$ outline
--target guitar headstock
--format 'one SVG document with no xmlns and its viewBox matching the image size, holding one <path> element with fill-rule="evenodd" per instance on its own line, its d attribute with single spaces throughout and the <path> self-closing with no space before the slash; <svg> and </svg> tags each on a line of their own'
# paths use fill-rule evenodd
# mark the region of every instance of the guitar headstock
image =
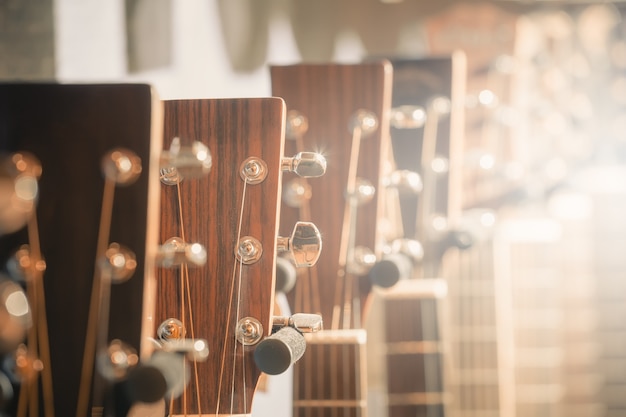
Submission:
<svg viewBox="0 0 626 417">
<path fill-rule="evenodd" d="M 36 190 L 35 211 L 28 213 L 14 232 L 4 228 L 0 240 L 0 252 L 4 273 L 24 286 L 30 303 L 32 325 L 28 330 L 24 346 L 17 348 L 15 365 L 3 370 L 13 376 L 17 385 L 11 412 L 28 410 L 31 415 L 91 415 L 87 408 L 100 409 L 105 405 L 105 386 L 94 364 L 98 353 L 112 340 L 120 339 L 135 349 L 131 356 L 136 359 L 148 330 L 144 318 L 151 310 L 149 293 L 157 244 L 158 200 L 158 152 L 161 147 L 161 103 L 148 85 L 96 85 L 0 84 L 0 145 L 4 158 L 14 168 L 36 164 L 40 173 L 27 189 Z M 107 284 L 108 268 L 100 268 L 113 241 L 133 252 L 123 263 L 134 272 L 130 278 L 116 285 Z M 16 185 L 17 194 L 23 193 L 23 173 L 13 177 L 3 171 L 3 182 Z M 2 194 L 2 203 L 15 202 L 15 197 Z"/>
<path fill-rule="evenodd" d="M 276 254 L 293 240 L 278 238 L 282 170 L 293 166 L 293 160 L 283 160 L 285 106 L 283 100 L 276 98 L 166 101 L 164 135 L 168 160 L 164 163 L 162 193 L 161 240 L 164 252 L 175 236 L 181 248 L 199 249 L 205 261 L 193 266 L 192 257 L 174 267 L 163 267 L 158 270 L 158 294 L 155 318 L 155 331 L 166 347 L 176 333 L 187 339 L 207 341 L 208 353 L 203 360 L 191 360 L 184 376 L 189 382 L 179 398 L 167 405 L 172 415 L 249 414 L 255 389 L 261 372 L 255 363 L 254 354 L 259 342 L 272 333 Z M 205 156 L 209 151 L 211 163 L 187 173 L 181 168 L 192 154 L 194 159 Z M 183 181 L 178 181 L 172 167 L 177 165 Z"/>
<path fill-rule="evenodd" d="M 420 274 L 431 278 L 436 275 L 442 252 L 455 234 L 455 223 L 460 215 L 462 190 L 460 168 L 463 143 L 463 135 L 465 56 L 459 52 L 452 55 L 420 59 L 393 59 L 394 76 L 390 134 L 393 151 L 393 171 L 386 174 L 388 204 L 385 217 L 389 224 L 385 251 L 386 259 L 376 264 L 370 275 L 373 282 L 384 287 L 392 286 L 398 279 L 416 277 Z"/>
<path fill-rule="evenodd" d="M 281 231 L 298 219 L 313 221 L 319 228 L 324 238 L 324 250 L 317 265 L 301 274 L 296 285 L 294 308 L 323 314 L 326 328 L 339 328 L 337 309 L 344 310 L 344 301 L 362 297 L 368 290 L 357 287 L 362 282 L 356 269 L 365 267 L 357 260 L 361 248 L 368 248 L 370 255 L 375 255 L 377 240 L 376 221 L 381 211 L 381 170 L 389 149 L 388 136 L 388 110 L 391 98 L 391 68 L 387 60 L 353 65 L 329 64 L 305 64 L 289 66 L 275 66 L 271 68 L 272 93 L 285 99 L 288 111 L 287 153 L 313 150 L 322 153 L 328 161 L 328 170 L 324 176 L 306 181 L 296 180 L 286 181 L 283 192 Z M 349 313 L 342 321 L 351 323 L 348 327 L 355 326 Z M 345 292 L 338 284 L 345 283 Z"/>
</svg>

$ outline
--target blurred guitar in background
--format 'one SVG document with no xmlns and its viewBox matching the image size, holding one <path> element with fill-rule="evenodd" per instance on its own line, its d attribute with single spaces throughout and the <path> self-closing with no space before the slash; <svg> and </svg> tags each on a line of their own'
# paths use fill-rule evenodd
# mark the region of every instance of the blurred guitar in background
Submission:
<svg viewBox="0 0 626 417">
<path fill-rule="evenodd" d="M 307 338 L 308 354 L 294 367 L 293 416 L 366 416 L 366 401 L 365 332 L 362 328 L 362 304 L 371 289 L 365 275 L 375 259 L 378 239 L 376 223 L 381 212 L 384 199 L 381 193 L 381 171 L 389 153 L 388 117 L 391 95 L 391 66 L 385 61 L 351 65 L 331 64 L 306 64 L 271 68 L 272 93 L 285 99 L 288 111 L 288 136 L 287 147 L 292 153 L 313 150 L 321 152 L 328 161 L 328 171 L 324 177 L 307 181 L 295 180 L 286 183 L 283 192 L 283 213 L 281 227 L 298 218 L 315 221 L 323 236 L 324 250 L 316 267 L 298 271 L 298 278 L 290 302 L 296 309 L 322 313 L 325 330 Z"/>
</svg>

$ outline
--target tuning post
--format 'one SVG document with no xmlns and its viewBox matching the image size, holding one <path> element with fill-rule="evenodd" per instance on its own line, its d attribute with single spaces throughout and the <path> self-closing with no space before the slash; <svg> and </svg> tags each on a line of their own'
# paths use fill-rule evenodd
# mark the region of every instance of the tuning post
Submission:
<svg viewBox="0 0 626 417">
<path fill-rule="evenodd" d="M 311 187 L 305 179 L 301 178 L 295 178 L 288 182 L 287 182 L 283 189 L 282 197 L 284 202 L 290 207 L 298 208 L 302 206 L 305 202 L 311 199 L 312 195 L 312 191 Z"/>
<path fill-rule="evenodd" d="M 349 273 L 359 276 L 365 275 L 369 272 L 376 262 L 376 256 L 373 251 L 369 248 L 362 246 L 356 246 L 352 254 L 350 262 L 348 262 L 347 269 Z"/>
<path fill-rule="evenodd" d="M 308 128 L 308 120 L 306 116 L 299 112 L 295 110 L 291 110 L 287 112 L 286 134 L 286 138 L 293 140 L 303 136 L 307 132 Z"/>
<path fill-rule="evenodd" d="M 321 235 L 314 223 L 299 221 L 296 224 L 290 237 L 278 237 L 277 242 L 277 250 L 281 252 L 287 252 L 291 254 L 291 257 L 296 267 L 309 267 L 315 265 L 321 253 L 322 243 Z"/>
<path fill-rule="evenodd" d="M 250 157 L 241 164 L 240 171 L 241 178 L 245 181 L 250 184 L 258 184 L 264 181 L 267 176 L 268 172 L 267 164 L 262 160 L 258 158 L 254 157 Z"/>
<path fill-rule="evenodd" d="M 238 260 L 239 260 L 244 264 L 248 265 L 252 264 L 256 262 L 261 258 L 263 251 L 261 242 L 257 239 L 253 237 L 249 236 L 245 236 L 240 239 L 238 244 L 235 249 L 235 254 Z"/>
<path fill-rule="evenodd" d="M 171 352 L 183 354 L 190 359 L 198 361 L 204 360 L 208 357 L 209 351 L 208 343 L 203 339 L 190 339 L 186 338 L 186 330 L 180 320 L 175 318 L 168 318 L 161 323 L 157 329 L 156 334 L 161 346 L 161 351 L 166 352 Z"/>
<path fill-rule="evenodd" d="M 432 98 L 429 105 L 429 110 L 431 109 L 440 115 L 446 115 L 450 113 L 452 106 L 451 101 L 448 97 L 442 96 L 437 96 Z"/>
<path fill-rule="evenodd" d="M 353 198 L 358 206 L 360 206 L 367 203 L 373 199 L 375 195 L 376 190 L 373 184 L 368 180 L 364 178 L 358 177 L 355 182 L 355 186 L 354 193 L 350 195 L 346 190 L 346 198 Z"/>
<path fill-rule="evenodd" d="M 165 267 L 170 267 L 179 266 L 183 264 L 194 267 L 206 265 L 207 255 L 206 248 L 202 245 L 198 243 L 186 243 L 179 237 L 172 237 L 159 247 L 156 259 L 158 265 Z"/>
<path fill-rule="evenodd" d="M 29 219 L 34 209 L 38 194 L 38 180 L 42 172 L 42 168 L 40 163 L 34 155 L 24 152 L 19 152 L 3 157 L 0 163 L 0 235 L 13 232 L 22 227 Z"/>
<path fill-rule="evenodd" d="M 133 152 L 124 148 L 117 148 L 110 151 L 103 156 L 101 163 L 102 171 L 105 177 L 119 185 L 129 185 L 135 182 L 138 178 L 142 171 L 141 159 Z"/>
<path fill-rule="evenodd" d="M 118 381 L 123 379 L 128 375 L 129 371 L 139 363 L 139 357 L 136 350 L 126 343 L 118 339 L 109 342 L 109 345 L 100 352 L 97 359 L 97 366 L 100 373 L 104 378 L 110 381 Z"/>
<path fill-rule="evenodd" d="M 362 137 L 366 137 L 370 135 L 375 132 L 378 127 L 379 123 L 376 114 L 368 110 L 360 109 L 353 114 L 350 120 L 348 128 L 349 132 L 351 133 L 358 129 L 362 132 Z"/>
<path fill-rule="evenodd" d="M 292 172 L 301 177 L 308 178 L 320 177 L 325 174 L 327 166 L 327 162 L 324 156 L 319 153 L 313 152 L 299 152 L 293 157 L 282 158 L 281 163 L 281 169 L 285 172 Z"/>
<path fill-rule="evenodd" d="M 182 322 L 175 318 L 169 318 L 162 322 L 157 329 L 156 335 L 161 342 L 184 339 L 186 332 Z"/>
<path fill-rule="evenodd" d="M 199 141 L 195 141 L 189 146 L 182 146 L 179 137 L 174 137 L 169 150 L 161 152 L 160 165 L 161 182 L 167 185 L 175 185 L 181 182 L 185 178 L 199 178 L 208 174 L 212 166 L 212 157 L 210 151 L 206 145 Z"/>
<path fill-rule="evenodd" d="M 246 317 L 241 319 L 237 324 L 235 335 L 238 342 L 245 346 L 254 345 L 258 343 L 263 336 L 263 327 L 259 320 L 252 317 Z"/>
<path fill-rule="evenodd" d="M 136 269 L 137 265 L 135 254 L 127 248 L 117 243 L 111 243 L 105 252 L 104 259 L 101 267 L 109 272 L 111 281 L 115 283 L 121 283 L 127 281 L 132 276 Z"/>
</svg>

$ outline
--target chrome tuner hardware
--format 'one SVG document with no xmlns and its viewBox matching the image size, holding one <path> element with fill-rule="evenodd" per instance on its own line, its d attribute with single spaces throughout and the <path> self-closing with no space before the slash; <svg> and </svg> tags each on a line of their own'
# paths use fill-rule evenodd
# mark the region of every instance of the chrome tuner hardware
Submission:
<svg viewBox="0 0 626 417">
<path fill-rule="evenodd" d="M 355 183 L 355 189 L 353 195 L 346 195 L 347 198 L 353 198 L 357 205 L 358 206 L 364 205 L 373 199 L 375 195 L 376 191 L 375 187 L 370 181 L 366 179 L 361 177 L 357 177 Z M 345 192 L 348 194 L 348 191 Z"/>
<path fill-rule="evenodd" d="M 156 334 L 160 342 L 165 342 L 175 340 L 180 340 L 184 338 L 186 333 L 183 323 L 179 320 L 174 318 L 170 318 L 163 321 L 159 326 L 157 330 Z"/>
<path fill-rule="evenodd" d="M 259 320 L 251 317 L 245 317 L 239 321 L 236 328 L 236 332 L 235 336 L 237 341 L 243 345 L 246 346 L 257 344 L 263 336 L 263 327 Z"/>
<path fill-rule="evenodd" d="M 315 265 L 320 255 L 322 247 L 321 235 L 318 229 L 312 222 L 296 222 L 292 235 L 288 238 L 284 237 L 278 237 L 277 242 L 277 250 L 283 252 L 289 252 L 296 267 L 309 267 Z"/>
<path fill-rule="evenodd" d="M 127 248 L 122 246 L 117 243 L 111 243 L 105 253 L 101 268 L 109 273 L 110 280 L 114 283 L 121 283 L 126 281 L 131 278 L 137 267 L 137 263 L 135 254 Z"/>
<path fill-rule="evenodd" d="M 283 189 L 282 200 L 290 207 L 299 208 L 307 201 L 311 199 L 312 195 L 312 191 L 311 187 L 305 179 L 301 178 L 294 178 L 286 183 Z"/>
<path fill-rule="evenodd" d="M 262 160 L 258 158 L 254 157 L 250 157 L 243 162 L 240 167 L 240 174 L 241 178 L 249 184 L 258 184 L 264 181 L 267 176 L 268 172 L 267 164 Z"/>
<path fill-rule="evenodd" d="M 347 269 L 349 273 L 359 276 L 365 275 L 369 272 L 376 262 L 376 256 L 373 251 L 369 248 L 362 246 L 355 247 L 351 257 L 350 262 L 348 262 Z"/>
<path fill-rule="evenodd" d="M 424 254 L 424 249 L 419 241 L 411 239 L 396 239 L 388 249 L 388 253 L 372 267 L 369 273 L 369 277 L 372 284 L 384 288 L 389 288 L 395 285 L 399 280 L 411 278 L 414 266 L 418 264 L 422 261 Z"/>
<path fill-rule="evenodd" d="M 108 346 L 98 353 L 96 366 L 99 372 L 103 377 L 109 381 L 118 381 L 126 378 L 131 369 L 135 367 L 139 362 L 139 356 L 134 348 L 118 339 L 116 339 L 110 342 Z"/>
<path fill-rule="evenodd" d="M 263 251 L 261 242 L 255 238 L 250 236 L 245 236 L 240 239 L 238 244 L 235 249 L 235 254 L 236 258 L 244 264 L 248 265 L 252 264 L 256 262 L 261 258 Z"/>
<path fill-rule="evenodd" d="M 206 265 L 207 255 L 206 248 L 202 245 L 198 243 L 187 243 L 178 237 L 172 237 L 159 247 L 156 259 L 158 265 L 165 267 L 170 267 L 179 266 L 183 264 L 194 267 Z"/>
<path fill-rule="evenodd" d="M 181 354 L 193 361 L 203 361 L 207 359 L 209 354 L 209 349 L 207 341 L 203 339 L 197 339 L 184 338 L 180 339 L 174 339 L 168 340 L 162 343 L 162 352 L 171 352 Z"/>
<path fill-rule="evenodd" d="M 209 148 L 201 142 L 195 141 L 189 146 L 181 146 L 179 137 L 174 137 L 168 151 L 163 151 L 160 160 L 160 166 L 161 182 L 167 185 L 175 185 L 181 182 L 183 178 L 199 178 L 208 174 L 212 165 L 212 157 Z"/>
<path fill-rule="evenodd" d="M 291 110 L 287 112 L 286 134 L 286 138 L 292 140 L 296 139 L 303 136 L 308 130 L 308 120 L 306 116 L 295 110 Z"/>
<path fill-rule="evenodd" d="M 262 341 L 256 348 L 254 354 L 255 363 L 264 372 L 271 375 L 275 375 L 283 373 L 291 365 L 301 358 L 306 349 L 306 342 L 302 333 L 310 333 L 322 330 L 322 320 L 321 316 L 314 314 L 295 314 L 290 317 L 273 317 L 273 334 Z"/>
<path fill-rule="evenodd" d="M 396 189 L 402 195 L 416 195 L 422 192 L 423 186 L 422 177 L 416 172 L 408 170 L 396 170 L 384 179 L 384 185 L 388 188 Z"/>
<path fill-rule="evenodd" d="M 351 134 L 357 129 L 361 129 L 362 137 L 366 137 L 372 134 L 378 128 L 379 124 L 376 114 L 368 110 L 360 109 L 354 113 L 349 123 L 348 129 Z"/>
<path fill-rule="evenodd" d="M 427 117 L 426 111 L 423 106 L 413 105 L 403 105 L 394 108 L 391 110 L 390 121 L 391 126 L 397 129 L 416 129 L 424 127 Z"/>
<path fill-rule="evenodd" d="M 18 230 L 26 224 L 34 210 L 38 195 L 38 180 L 42 172 L 41 164 L 32 154 L 22 152 L 4 156 L 0 161 L 0 235 L 11 233 Z"/>
<path fill-rule="evenodd" d="M 282 158 L 281 163 L 281 169 L 285 172 L 293 172 L 301 177 L 308 178 L 320 177 L 325 174 L 327 166 L 327 162 L 324 156 L 318 153 L 312 152 L 300 152 L 290 158 Z"/>
<path fill-rule="evenodd" d="M 102 172 L 106 178 L 113 181 L 119 185 L 129 185 L 135 182 L 138 178 L 142 171 L 141 159 L 133 152 L 127 149 L 121 148 L 117 148 L 110 151 L 102 158 L 101 165 Z"/>
<path fill-rule="evenodd" d="M 323 320 L 321 316 L 317 314 L 297 313 L 290 316 L 273 316 L 273 333 L 275 333 L 279 330 L 285 327 L 291 327 L 301 333 L 314 333 L 323 330 Z"/>
</svg>

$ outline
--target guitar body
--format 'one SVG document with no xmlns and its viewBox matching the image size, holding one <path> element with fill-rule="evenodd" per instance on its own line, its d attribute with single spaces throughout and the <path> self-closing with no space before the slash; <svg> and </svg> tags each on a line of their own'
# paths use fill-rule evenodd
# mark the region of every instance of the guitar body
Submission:
<svg viewBox="0 0 626 417">
<path fill-rule="evenodd" d="M 294 366 L 294 416 L 325 415 L 365 416 L 366 412 L 365 332 L 361 328 L 361 304 L 369 292 L 370 286 L 365 272 L 360 274 L 352 271 L 354 250 L 358 246 L 369 248 L 374 254 L 377 249 L 377 234 L 376 221 L 383 208 L 381 173 L 389 151 L 387 114 L 391 97 L 391 68 L 387 61 L 352 65 L 322 64 L 306 64 L 271 68 L 272 93 L 284 98 L 290 115 L 296 112 L 306 118 L 308 129 L 285 143 L 288 154 L 307 150 L 321 152 L 329 162 L 325 176 L 297 183 L 310 191 L 310 195 L 298 207 L 283 199 L 281 229 L 286 228 L 297 219 L 313 221 L 322 233 L 324 248 L 316 265 L 308 270 L 300 270 L 295 290 L 289 295 L 293 311 L 311 311 L 323 315 L 325 331 L 307 336 L 307 354 Z M 369 182 L 376 190 L 372 200 L 350 208 L 346 194 L 355 176 Z M 371 133 L 358 139 L 350 128 L 354 115 L 360 110 L 366 110 L 374 114 L 379 124 Z M 284 197 L 294 186 L 288 181 L 283 190 Z M 356 140 L 361 148 L 355 151 Z"/>
<path fill-rule="evenodd" d="M 111 214 L 110 241 L 119 243 L 131 249 L 136 256 L 137 267 L 132 278 L 112 288 L 110 315 L 108 319 L 108 340 L 119 338 L 139 350 L 148 327 L 144 319 L 151 309 L 151 282 L 158 235 L 158 155 L 161 137 L 160 125 L 161 105 L 150 87 L 145 85 L 96 85 L 0 84 L 0 146 L 3 153 L 30 152 L 40 161 L 42 170 L 36 212 L 36 227 L 29 229 L 39 236 L 41 255 L 47 265 L 43 274 L 44 300 L 38 299 L 31 309 L 46 307 L 48 333 L 49 357 L 39 356 L 43 363 L 42 378 L 50 370 L 54 401 L 54 414 L 58 416 L 76 416 L 81 371 L 95 265 L 104 182 L 100 161 L 108 151 L 120 147 L 131 150 L 141 158 L 142 172 L 133 184 L 117 188 Z M 3 266 L 22 244 L 35 245 L 25 227 L 0 237 L 0 250 Z M 41 401 L 34 395 L 29 396 L 30 409 L 37 408 L 34 415 L 51 415 L 44 388 Z M 90 405 L 102 407 L 102 393 L 89 400 Z M 78 415 L 88 415 L 84 409 Z M 29 352 L 37 349 L 29 346 Z"/>
<path fill-rule="evenodd" d="M 177 185 L 162 185 L 161 243 L 175 236 L 189 243 L 200 243 L 207 249 L 206 265 L 196 267 L 158 268 L 158 295 L 155 317 L 155 333 L 160 323 L 172 317 L 184 324 L 186 338 L 206 339 L 210 355 L 202 362 L 190 363 L 187 388 L 175 402 L 168 404 L 169 415 L 250 414 L 253 396 L 260 374 L 253 359 L 254 345 L 244 346 L 234 338 L 238 320 L 248 317 L 255 318 L 262 327 L 261 337 L 271 333 L 274 297 L 275 259 L 277 242 L 281 171 L 284 131 L 284 102 L 279 98 L 258 99 L 185 100 L 165 102 L 164 142 L 166 150 L 174 138 L 179 138 L 183 147 L 198 141 L 207 146 L 212 156 L 212 166 L 209 173 L 199 178 L 185 178 Z M 253 236 L 262 245 L 262 254 L 256 262 L 242 265 L 235 256 L 239 237 Z M 266 164 L 267 177 L 258 184 L 246 183 L 240 175 L 242 163 L 250 157 L 257 157 Z"/>
</svg>

